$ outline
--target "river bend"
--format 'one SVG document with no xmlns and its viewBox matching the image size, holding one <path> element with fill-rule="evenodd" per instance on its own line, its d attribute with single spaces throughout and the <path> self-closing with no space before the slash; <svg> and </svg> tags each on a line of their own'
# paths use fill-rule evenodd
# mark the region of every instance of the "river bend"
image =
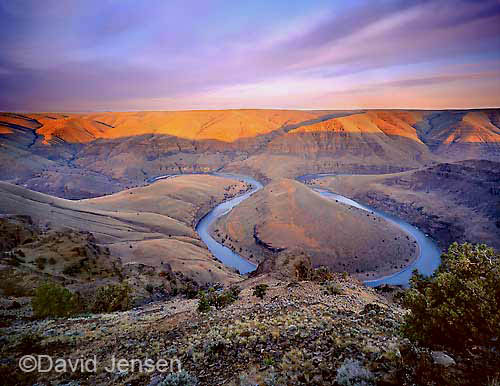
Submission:
<svg viewBox="0 0 500 386">
<path fill-rule="evenodd" d="M 380 278 L 364 281 L 366 285 L 374 287 L 384 284 L 408 286 L 412 272 L 415 268 L 424 275 L 430 275 L 436 270 L 440 263 L 440 256 L 441 252 L 436 243 L 417 228 L 395 216 L 362 204 L 341 195 L 320 188 L 311 188 L 327 199 L 334 200 L 346 205 L 349 205 L 376 215 L 397 226 L 403 231 L 414 238 L 417 242 L 419 254 L 407 267 L 396 273 Z M 243 194 L 221 203 L 208 212 L 198 223 L 195 228 L 201 239 L 216 258 L 224 264 L 238 270 L 242 275 L 254 271 L 257 265 L 245 259 L 227 247 L 216 241 L 209 233 L 210 227 L 216 220 L 229 212 L 238 205 L 263 187 L 261 183 L 253 178 L 248 176 L 220 173 L 211 173 L 209 174 L 246 182 L 251 185 L 251 189 Z M 334 174 L 317 174 L 298 177 L 298 181 L 303 182 L 308 179 L 326 177 Z M 170 178 L 180 175 L 165 175 L 152 178 L 148 182 L 152 183 L 161 179 Z"/>
</svg>

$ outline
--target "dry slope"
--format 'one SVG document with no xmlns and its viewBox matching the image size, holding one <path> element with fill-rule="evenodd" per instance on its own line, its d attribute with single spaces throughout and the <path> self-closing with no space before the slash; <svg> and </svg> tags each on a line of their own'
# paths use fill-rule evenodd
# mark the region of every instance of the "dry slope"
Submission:
<svg viewBox="0 0 500 386">
<path fill-rule="evenodd" d="M 0 213 L 32 216 L 35 221 L 53 228 L 66 227 L 75 230 L 92 232 L 100 245 L 106 245 L 110 250 L 111 256 L 118 257 L 125 263 L 140 263 L 158 267 L 164 264 L 169 264 L 173 271 L 181 272 L 199 283 L 232 281 L 237 276 L 213 258 L 194 230 L 193 226 L 199 217 L 212 206 L 228 197 L 246 189 L 246 185 L 232 180 L 213 176 L 185 176 L 159 181 L 149 186 L 125 191 L 104 198 L 75 201 L 71 201 L 54 197 L 31 191 L 21 187 L 5 183 L 0 183 Z"/>
<path fill-rule="evenodd" d="M 323 111 L 265 110 L 200 110 L 196 111 L 156 111 L 79 114 L 30 114 L 29 116 L 44 124 L 37 132 L 44 136 L 45 143 L 60 139 L 69 142 L 87 142 L 100 138 L 114 138 L 147 134 L 163 134 L 195 140 L 212 139 L 228 142 L 247 137 L 252 137 L 268 133 L 285 125 L 290 125 L 313 119 L 327 114 Z"/>
<path fill-rule="evenodd" d="M 403 218 L 417 226 L 436 239 L 444 249 L 453 241 L 486 243 L 500 250 L 500 191 L 499 187 L 500 175 L 498 162 L 469 160 L 456 163 L 445 163 L 409 172 L 381 175 L 348 176 L 326 177 L 312 181 L 316 185 L 345 195 Z"/>
<path fill-rule="evenodd" d="M 416 256 L 416 248 L 412 239 L 397 228 L 373 215 L 351 207 L 325 199 L 301 183 L 291 180 L 284 179 L 270 184 L 234 209 L 214 225 L 213 233 L 215 237 L 250 259 L 266 258 L 275 260 L 276 254 L 303 251 L 310 255 L 314 266 L 325 265 L 336 271 L 345 271 L 357 274 L 361 278 L 381 276 L 400 269 Z"/>
<path fill-rule="evenodd" d="M 34 190 L 72 199 L 86 198 L 115 192 L 128 187 L 142 185 L 148 178 L 165 173 L 224 170 L 250 174 L 263 178 L 276 179 L 319 171 L 362 172 L 392 172 L 430 165 L 436 162 L 475 159 L 500 160 L 500 120 L 498 110 L 428 111 L 377 110 L 364 111 L 220 110 L 206 111 L 146 112 L 71 114 L 43 113 L 21 115 L 0 112 L 0 174 L 3 180 L 20 183 Z"/>
</svg>

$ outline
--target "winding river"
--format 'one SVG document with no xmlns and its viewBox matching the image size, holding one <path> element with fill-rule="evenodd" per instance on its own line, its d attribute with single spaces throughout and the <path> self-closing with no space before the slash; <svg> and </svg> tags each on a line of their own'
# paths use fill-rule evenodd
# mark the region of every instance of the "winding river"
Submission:
<svg viewBox="0 0 500 386">
<path fill-rule="evenodd" d="M 408 223 L 397 217 L 387 213 L 359 203 L 347 197 L 322 189 L 316 188 L 312 189 L 328 199 L 340 202 L 374 214 L 399 227 L 403 231 L 415 239 L 418 246 L 418 256 L 404 269 L 396 273 L 383 277 L 372 280 L 363 281 L 366 285 L 374 287 L 384 284 L 408 286 L 413 270 L 417 269 L 421 273 L 425 275 L 430 275 L 439 267 L 441 260 L 440 258 L 441 252 L 435 242 L 416 227 Z M 342 174 L 331 174 L 326 173 L 322 174 L 316 174 L 301 176 L 296 179 L 302 182 L 312 179 L 330 176 L 337 176 Z"/>
<path fill-rule="evenodd" d="M 243 194 L 223 202 L 215 207 L 200 220 L 196 226 L 196 230 L 202 240 L 207 246 L 214 256 L 224 264 L 237 269 L 242 275 L 253 271 L 257 268 L 256 264 L 250 262 L 234 252 L 232 250 L 216 241 L 209 233 L 210 225 L 216 221 L 220 217 L 228 213 L 234 207 L 262 188 L 263 186 L 259 181 L 247 176 L 241 176 L 217 173 L 218 176 L 240 180 L 252 185 L 252 189 Z"/>
<path fill-rule="evenodd" d="M 240 195 L 221 203 L 216 206 L 200 219 L 195 228 L 202 241 L 206 244 L 208 248 L 215 257 L 224 264 L 238 270 L 242 275 L 254 271 L 257 267 L 257 265 L 245 259 L 227 247 L 216 241 L 210 234 L 210 227 L 217 219 L 226 214 L 243 201 L 262 188 L 263 186 L 260 182 L 248 176 L 222 173 L 190 173 L 193 174 L 203 174 L 214 175 L 240 181 L 243 181 L 252 186 L 250 190 Z M 164 175 L 148 179 L 148 183 L 152 183 L 164 179 L 171 178 L 189 174 Z"/>
<path fill-rule="evenodd" d="M 413 270 L 416 269 L 424 275 L 431 275 L 440 263 L 440 251 L 435 242 L 417 228 L 390 214 L 375 209 L 338 194 L 320 188 L 311 188 L 327 199 L 334 200 L 369 212 L 376 215 L 397 226 L 416 240 L 419 253 L 415 260 L 401 271 L 381 278 L 365 281 L 366 285 L 374 287 L 384 284 L 407 286 Z M 242 275 L 253 271 L 258 267 L 215 240 L 209 233 L 210 226 L 219 218 L 263 187 L 260 182 L 248 176 L 220 173 L 203 173 L 206 174 L 215 175 L 245 182 L 251 185 L 252 189 L 243 194 L 223 202 L 215 207 L 200 220 L 195 228 L 200 237 L 214 256 L 224 264 L 238 270 Z M 303 182 L 309 179 L 331 176 L 335 174 L 315 174 L 298 177 L 298 181 Z M 180 175 L 165 175 L 151 178 L 148 182 L 152 183 L 161 179 L 170 178 Z"/>
</svg>

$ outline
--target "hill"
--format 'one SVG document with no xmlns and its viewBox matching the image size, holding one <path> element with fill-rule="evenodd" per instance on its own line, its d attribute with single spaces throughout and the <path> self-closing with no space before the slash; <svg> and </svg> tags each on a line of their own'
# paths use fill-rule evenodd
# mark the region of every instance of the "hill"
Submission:
<svg viewBox="0 0 500 386">
<path fill-rule="evenodd" d="M 483 242 L 500 250 L 500 204 L 498 183 L 500 177 L 499 162 L 470 160 L 454 163 L 442 163 L 431 167 L 393 174 L 326 177 L 310 181 L 313 185 L 340 193 L 372 206 L 403 218 L 431 235 L 445 248 L 453 241 Z"/>
<path fill-rule="evenodd" d="M 427 115 L 425 120 L 417 123 L 421 139 L 426 143 L 433 152 L 445 156 L 450 159 L 484 159 L 499 160 L 499 153 L 498 144 L 500 140 L 499 110 L 486 110 L 482 111 L 447 111 L 439 113 L 437 112 Z"/>
<path fill-rule="evenodd" d="M 44 137 L 44 143 L 60 140 L 67 142 L 88 142 L 101 138 L 107 139 L 149 134 L 158 134 L 175 136 L 179 138 L 194 140 L 212 139 L 227 142 L 233 142 L 238 139 L 266 134 L 283 126 L 318 118 L 328 113 L 321 111 L 267 110 L 199 110 L 197 111 L 173 111 L 129 112 L 82 114 L 29 114 L 30 118 L 35 119 L 43 125 L 37 132 Z"/>
<path fill-rule="evenodd" d="M 24 185 L 28 188 L 62 197 L 75 199 L 99 196 L 142 185 L 148 178 L 165 173 L 183 173 L 220 170 L 251 174 L 265 181 L 315 172 L 374 173 L 402 171 L 442 162 L 456 161 L 470 158 L 500 160 L 499 110 L 433 111 L 374 110 L 366 111 L 225 110 L 201 111 L 64 114 L 50 113 L 22 114 L 0 113 L 0 170 L 3 180 Z"/>
<path fill-rule="evenodd" d="M 283 179 L 269 184 L 262 190 L 253 195 L 216 222 L 213 229 L 213 236 L 245 257 L 258 261 L 274 260 L 281 254 L 306 252 L 310 256 L 314 267 L 325 266 L 337 272 L 348 272 L 363 279 L 383 276 L 401 269 L 415 257 L 417 251 L 412 239 L 396 227 L 379 218 L 357 209 L 324 198 L 301 183 L 291 180 Z"/>
<path fill-rule="evenodd" d="M 217 203 L 246 189 L 245 184 L 219 177 L 207 176 L 186 176 L 159 181 L 146 187 L 127 190 L 114 195 L 95 199 L 72 201 L 46 195 L 6 183 L 0 182 L 0 213 L 14 215 L 27 215 L 32 217 L 34 222 L 50 229 L 59 230 L 61 227 L 77 231 L 90 232 L 95 236 L 97 245 L 108 247 L 111 258 L 119 258 L 123 264 L 143 264 L 151 266 L 161 271 L 164 265 L 175 272 L 180 272 L 186 277 L 201 285 L 214 282 L 226 282 L 234 280 L 238 276 L 215 260 L 200 239 L 194 229 L 198 219 Z"/>
</svg>

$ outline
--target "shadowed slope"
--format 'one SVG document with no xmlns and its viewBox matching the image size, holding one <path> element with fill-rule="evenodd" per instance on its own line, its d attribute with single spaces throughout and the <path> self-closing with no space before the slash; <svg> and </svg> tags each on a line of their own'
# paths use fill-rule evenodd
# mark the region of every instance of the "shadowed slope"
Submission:
<svg viewBox="0 0 500 386">
<path fill-rule="evenodd" d="M 485 111 L 459 112 L 450 112 L 439 114 L 432 114 L 429 118 L 430 128 L 425 133 L 425 139 L 427 142 L 438 143 L 445 145 L 449 145 L 459 143 L 493 143 L 500 142 L 500 128 L 494 124 L 498 124 L 499 110 L 493 110 L 489 112 Z"/>
<path fill-rule="evenodd" d="M 334 118 L 310 125 L 305 125 L 290 131 L 286 135 L 279 137 L 269 145 L 270 150 L 276 152 L 288 152 L 313 155 L 315 154 L 351 158 L 363 158 L 364 161 L 417 160 L 430 158 L 431 154 L 419 138 L 417 131 L 413 125 L 422 120 L 422 112 L 386 111 L 369 111 L 348 116 Z"/>
<path fill-rule="evenodd" d="M 500 110 L 490 110 L 464 111 L 452 111 L 434 112 L 425 116 L 424 120 L 417 123 L 416 127 L 418 128 L 420 137 L 425 144 L 435 153 L 450 159 L 459 160 L 475 158 L 480 159 L 500 160 L 500 133 L 499 122 Z"/>
<path fill-rule="evenodd" d="M 470 160 L 454 163 L 444 163 L 417 170 L 393 174 L 325 177 L 313 181 L 316 185 L 353 198 L 371 206 L 394 214 L 417 226 L 437 240 L 443 249 L 454 241 L 483 242 L 500 249 L 500 190 L 498 182 L 500 178 L 500 162 Z"/>
<path fill-rule="evenodd" d="M 339 117 L 326 121 L 307 126 L 303 126 L 291 131 L 290 134 L 324 131 L 352 133 L 373 133 L 391 135 L 409 138 L 417 142 L 421 143 L 415 129 L 412 125 L 422 120 L 423 112 L 389 111 L 369 111 L 364 113 L 355 114 L 345 117 Z"/>
<path fill-rule="evenodd" d="M 392 172 L 427 166 L 436 162 L 476 159 L 500 160 L 499 110 L 428 111 L 376 110 L 363 112 L 268 110 L 242 110 L 68 114 L 42 113 L 25 115 L 0 113 L 0 174 L 2 179 L 24 185 L 29 188 L 63 197 L 76 199 L 99 196 L 142 184 L 150 178 L 158 174 L 204 172 L 220 170 L 252 175 L 263 181 L 317 172 L 362 173 Z"/>
</svg>

